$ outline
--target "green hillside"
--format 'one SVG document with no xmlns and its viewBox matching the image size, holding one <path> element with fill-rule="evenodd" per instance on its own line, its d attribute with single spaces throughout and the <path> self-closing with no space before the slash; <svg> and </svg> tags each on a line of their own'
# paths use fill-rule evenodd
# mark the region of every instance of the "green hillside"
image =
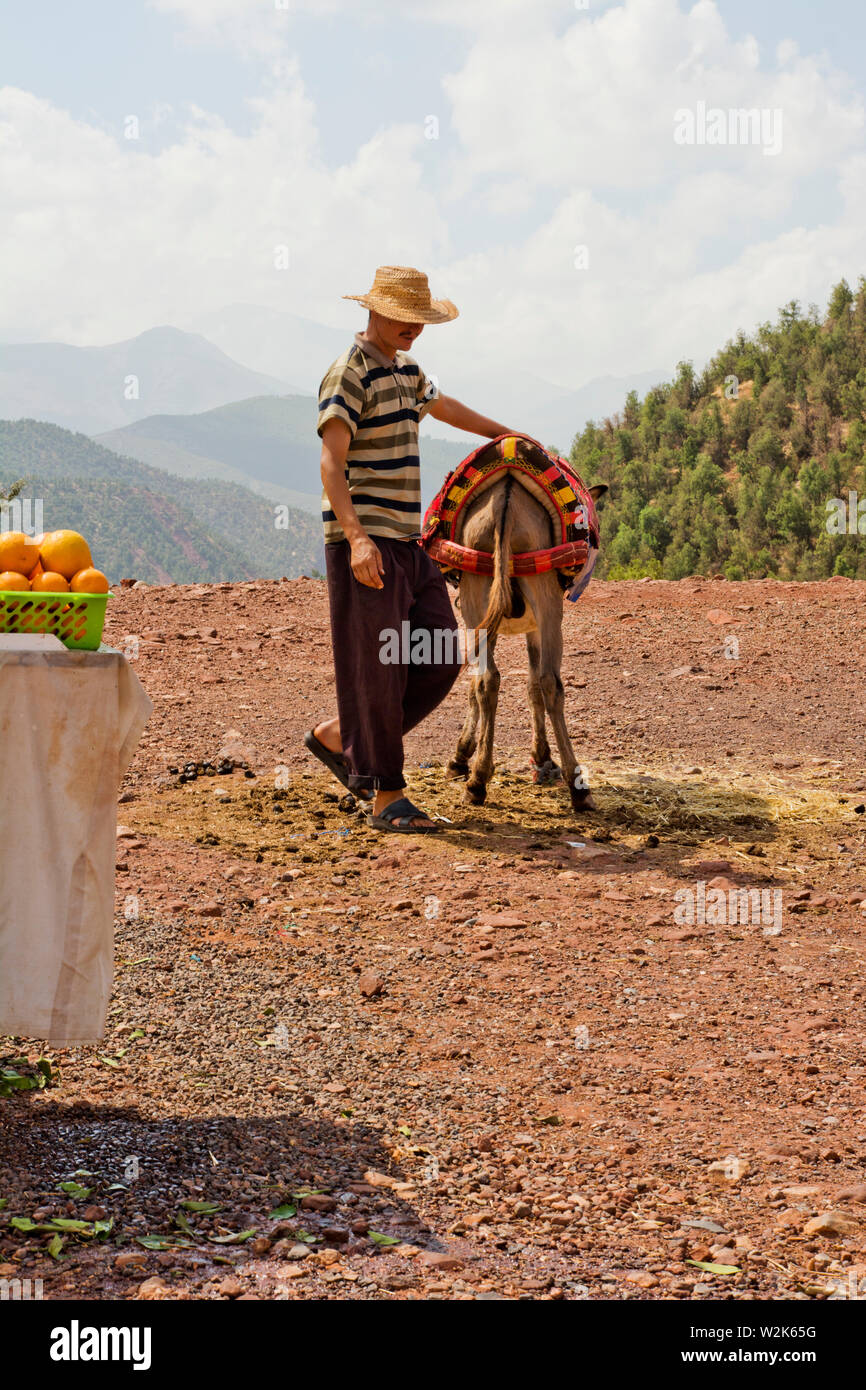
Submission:
<svg viewBox="0 0 866 1390">
<path fill-rule="evenodd" d="M 174 477 L 132 459 L 118 456 L 86 436 L 33 420 L 0 421 L 0 489 L 23 476 L 28 481 L 22 495 L 42 498 L 45 529 L 68 526 L 87 535 L 97 562 L 113 583 L 127 574 L 150 582 L 208 582 L 298 575 L 323 566 L 321 524 L 303 511 L 289 510 L 287 529 L 276 529 L 273 505 L 237 483 Z"/>
<path fill-rule="evenodd" d="M 641 401 L 633 391 L 626 399 L 622 413 L 599 424 L 590 422 L 575 441 L 570 455 L 584 479 L 607 481 L 611 490 L 602 509 L 602 573 L 611 578 L 665 577 L 720 573 L 731 579 L 764 576 L 805 580 L 838 574 L 866 579 L 866 548 L 859 534 L 828 534 L 828 502 L 848 498 L 849 488 L 866 498 L 866 281 L 861 277 L 855 293 L 844 280 L 835 287 L 825 314 L 812 305 L 805 314 L 794 300 L 781 310 L 776 324 L 764 323 L 750 337 L 741 332 L 714 357 L 698 377 L 691 363 L 681 363 L 676 380 L 651 389 Z"/>
<path fill-rule="evenodd" d="M 257 396 L 194 415 L 154 415 L 99 436 L 98 441 L 109 448 L 170 472 L 203 477 L 219 476 L 247 483 L 275 499 L 291 501 L 305 497 L 308 510 L 320 515 L 320 447 L 316 432 L 317 402 L 313 396 Z M 446 473 L 473 449 L 474 440 L 467 434 L 466 443 L 427 438 L 421 440 L 422 493 L 428 501 L 438 489 Z"/>
<path fill-rule="evenodd" d="M 133 427 L 129 431 L 121 430 L 108 432 L 97 437 L 99 442 L 107 448 L 179 477 L 188 478 L 209 478 L 225 482 L 234 482 L 267 499 L 301 509 L 318 517 L 321 509 L 320 492 L 295 490 L 273 482 L 262 481 L 229 464 L 194 453 L 174 443 L 142 434 Z"/>
</svg>

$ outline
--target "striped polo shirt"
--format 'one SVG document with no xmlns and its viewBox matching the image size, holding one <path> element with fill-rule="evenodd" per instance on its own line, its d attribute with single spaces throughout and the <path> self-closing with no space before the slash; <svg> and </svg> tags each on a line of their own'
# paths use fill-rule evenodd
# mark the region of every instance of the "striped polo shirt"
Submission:
<svg viewBox="0 0 866 1390">
<path fill-rule="evenodd" d="M 438 396 L 438 389 L 413 359 L 400 350 L 392 361 L 358 333 L 352 346 L 331 365 L 319 388 L 318 435 L 327 421 L 337 418 L 346 422 L 352 434 L 346 462 L 346 475 L 352 501 L 361 524 L 370 535 L 408 540 L 421 535 L 421 499 L 418 424 Z M 341 541 L 345 536 L 323 491 L 322 511 L 326 544 Z"/>
</svg>

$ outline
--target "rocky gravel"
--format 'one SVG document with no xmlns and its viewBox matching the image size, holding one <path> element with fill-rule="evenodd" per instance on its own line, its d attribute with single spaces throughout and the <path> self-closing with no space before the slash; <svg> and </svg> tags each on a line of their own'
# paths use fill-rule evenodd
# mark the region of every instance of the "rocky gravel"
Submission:
<svg viewBox="0 0 866 1390">
<path fill-rule="evenodd" d="M 599 583 L 566 612 L 563 674 L 571 731 L 599 807 L 576 818 L 563 788 L 531 785 L 525 649 L 518 638 L 501 641 L 497 768 L 485 807 L 468 807 L 444 771 L 465 711 L 466 677 L 406 747 L 411 796 L 442 821 L 438 837 L 381 836 L 367 828 L 356 804 L 306 755 L 301 734 L 331 710 L 330 642 L 323 584 L 301 581 L 123 590 L 112 604 L 106 641 L 127 651 L 156 707 L 119 796 L 116 975 L 105 1040 L 98 1046 L 57 1051 L 38 1040 L 0 1039 L 0 1056 L 52 1061 L 50 1085 L 0 1099 L 0 1277 L 41 1278 L 48 1299 L 832 1299 L 866 1295 L 866 1130 L 863 1047 L 866 770 L 857 698 L 866 676 L 864 588 L 856 583 Z M 730 913 L 744 888 L 750 912 Z"/>
</svg>

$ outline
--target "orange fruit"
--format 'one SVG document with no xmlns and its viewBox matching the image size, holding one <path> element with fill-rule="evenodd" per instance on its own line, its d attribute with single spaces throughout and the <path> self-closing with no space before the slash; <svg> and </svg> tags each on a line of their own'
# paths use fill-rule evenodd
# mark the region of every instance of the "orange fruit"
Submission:
<svg viewBox="0 0 866 1390">
<path fill-rule="evenodd" d="M 0 571 L 7 572 L 14 571 L 26 577 L 39 561 L 39 547 L 32 538 L 21 532 L 0 532 Z"/>
<path fill-rule="evenodd" d="M 34 592 L 48 592 L 53 593 L 68 592 L 70 585 L 66 578 L 58 573 L 49 571 L 44 571 L 40 569 L 31 580 L 31 587 Z"/>
<path fill-rule="evenodd" d="M 108 592 L 109 584 L 106 576 L 100 571 L 92 567 L 85 567 L 80 570 L 71 578 L 70 590 L 75 593 L 82 593 L 103 594 Z"/>
<path fill-rule="evenodd" d="M 40 548 L 40 557 L 45 570 L 60 574 L 69 579 L 92 565 L 91 552 L 85 539 L 78 533 L 68 530 L 58 530 L 46 534 Z"/>
<path fill-rule="evenodd" d="M 26 576 L 17 571 L 12 571 L 8 570 L 0 573 L 0 591 L 30 591 L 30 583 Z"/>
<path fill-rule="evenodd" d="M 41 560 L 40 558 L 27 576 L 31 583 L 44 572 Z"/>
</svg>

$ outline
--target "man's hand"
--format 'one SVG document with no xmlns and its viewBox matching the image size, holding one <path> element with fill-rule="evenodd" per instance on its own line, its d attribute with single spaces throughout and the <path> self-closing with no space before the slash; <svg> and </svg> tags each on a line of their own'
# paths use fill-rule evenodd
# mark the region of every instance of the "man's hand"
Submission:
<svg viewBox="0 0 866 1390">
<path fill-rule="evenodd" d="M 384 570 L 381 552 L 368 534 L 364 533 L 351 541 L 351 565 L 355 578 L 362 584 L 375 589 L 384 588 L 382 577 Z"/>
<path fill-rule="evenodd" d="M 352 571 L 358 582 L 375 589 L 382 589 L 384 569 L 381 552 L 362 527 L 354 507 L 346 478 L 346 460 L 351 438 L 349 427 L 340 418 L 327 421 L 322 432 L 321 474 L 324 487 L 334 513 L 350 546 Z"/>
</svg>

